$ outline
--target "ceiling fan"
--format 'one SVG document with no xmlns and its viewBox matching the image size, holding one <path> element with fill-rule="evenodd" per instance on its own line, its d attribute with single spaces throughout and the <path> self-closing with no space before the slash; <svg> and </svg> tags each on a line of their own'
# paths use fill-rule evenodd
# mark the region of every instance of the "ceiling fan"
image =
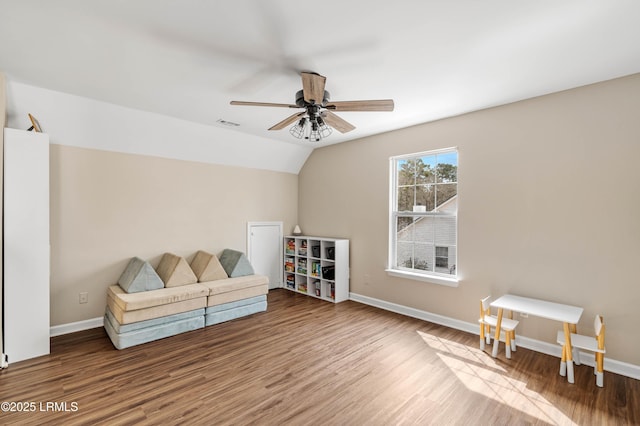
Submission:
<svg viewBox="0 0 640 426">
<path fill-rule="evenodd" d="M 289 130 L 292 135 L 300 139 L 304 138 L 316 142 L 332 133 L 332 127 L 342 133 L 346 133 L 355 129 L 353 125 L 332 112 L 335 111 L 393 111 L 394 103 L 392 99 L 378 100 L 364 100 L 331 102 L 329 93 L 325 89 L 326 77 L 312 72 L 301 72 L 302 84 L 303 89 L 297 92 L 295 104 L 288 104 L 257 102 L 231 101 L 230 105 L 278 107 L 304 109 L 304 111 L 293 114 L 267 130 L 280 130 L 295 122 L 298 122 Z"/>
</svg>

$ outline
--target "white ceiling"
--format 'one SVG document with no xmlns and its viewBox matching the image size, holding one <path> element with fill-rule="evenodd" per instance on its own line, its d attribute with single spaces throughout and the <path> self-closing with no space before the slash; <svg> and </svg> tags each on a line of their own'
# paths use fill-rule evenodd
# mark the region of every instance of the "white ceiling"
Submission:
<svg viewBox="0 0 640 426">
<path fill-rule="evenodd" d="M 331 144 L 613 78 L 640 72 L 640 1 L 634 0 L 449 0 L 325 0 L 317 3 L 292 0 L 55 0 L 0 0 L 0 68 L 9 80 L 214 126 L 219 119 L 241 124 L 229 130 L 290 143 L 313 144 L 292 139 L 287 130 L 269 131 L 265 130 L 292 113 L 289 109 L 230 106 L 230 100 L 293 103 L 295 92 L 301 89 L 299 70 L 315 71 L 327 77 L 327 87 L 333 101 L 393 98 L 396 106 L 394 112 L 343 112 L 338 114 L 356 126 L 356 130 L 343 135 L 335 131 L 330 137 L 312 146 Z"/>
</svg>

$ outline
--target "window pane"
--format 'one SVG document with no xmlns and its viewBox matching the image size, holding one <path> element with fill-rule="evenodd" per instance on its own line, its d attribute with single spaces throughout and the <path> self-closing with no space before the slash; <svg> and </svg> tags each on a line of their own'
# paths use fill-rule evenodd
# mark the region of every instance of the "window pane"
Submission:
<svg viewBox="0 0 640 426">
<path fill-rule="evenodd" d="M 411 186 L 405 187 L 398 188 L 398 193 L 397 200 L 398 204 L 397 207 L 397 211 L 412 211 L 414 203 L 415 197 L 415 186 Z"/>
<path fill-rule="evenodd" d="M 435 200 L 436 192 L 435 185 L 421 185 L 416 187 L 416 196 L 415 205 L 421 206 L 425 206 L 426 211 L 432 211 L 435 207 Z"/>
<path fill-rule="evenodd" d="M 398 186 L 411 185 L 415 185 L 415 160 L 411 159 L 409 160 L 399 160 L 397 164 L 397 171 L 398 175 L 397 178 L 397 182 Z"/>
<path fill-rule="evenodd" d="M 420 184 L 435 183 L 436 160 L 436 156 L 426 156 L 421 158 L 416 159 L 415 166 L 416 180 L 416 184 Z"/>
<path fill-rule="evenodd" d="M 433 271 L 434 265 L 433 259 L 434 249 L 433 245 L 427 244 L 422 244 L 416 243 L 414 251 L 415 255 L 414 260 L 414 269 L 429 271 Z"/>
<path fill-rule="evenodd" d="M 436 217 L 435 220 L 435 239 L 434 241 L 436 245 L 449 246 L 456 246 L 456 217 Z"/>
<path fill-rule="evenodd" d="M 420 242 L 424 242 L 433 243 L 434 239 L 434 217 L 430 216 L 424 216 L 422 217 L 418 217 L 414 223 L 413 227 L 414 229 L 414 237 L 415 241 Z"/>
<path fill-rule="evenodd" d="M 437 172 L 437 183 L 446 183 L 457 182 L 457 152 L 450 152 L 452 153 L 438 154 L 437 157 L 437 164 L 436 168 Z"/>
<path fill-rule="evenodd" d="M 440 184 L 436 185 L 436 195 L 437 201 L 438 211 L 442 211 L 454 213 L 457 211 L 457 204 L 452 199 L 457 193 L 457 183 L 453 183 L 451 184 Z M 442 210 L 439 209 L 442 205 Z M 448 202 L 451 200 L 450 204 Z"/>
<path fill-rule="evenodd" d="M 414 241 L 414 233 L 413 235 L 414 227 L 412 225 L 414 219 L 411 217 L 397 217 L 397 241 Z"/>
<path fill-rule="evenodd" d="M 397 244 L 396 259 L 396 266 L 403 268 L 413 268 L 413 248 L 414 246 L 412 242 L 408 243 L 399 241 Z"/>
</svg>

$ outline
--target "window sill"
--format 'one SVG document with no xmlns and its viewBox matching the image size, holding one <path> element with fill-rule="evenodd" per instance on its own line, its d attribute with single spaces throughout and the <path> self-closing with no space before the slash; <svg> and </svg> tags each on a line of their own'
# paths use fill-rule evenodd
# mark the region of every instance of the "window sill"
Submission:
<svg viewBox="0 0 640 426">
<path fill-rule="evenodd" d="M 448 278 L 429 275 L 421 274 L 393 269 L 386 269 L 387 274 L 391 276 L 402 278 L 410 279 L 420 281 L 441 285 L 452 287 L 458 287 L 459 278 Z"/>
</svg>

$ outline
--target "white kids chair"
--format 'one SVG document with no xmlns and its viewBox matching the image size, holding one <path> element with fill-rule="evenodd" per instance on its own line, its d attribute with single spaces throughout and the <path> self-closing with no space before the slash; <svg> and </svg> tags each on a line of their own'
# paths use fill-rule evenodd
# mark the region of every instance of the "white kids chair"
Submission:
<svg viewBox="0 0 640 426">
<path fill-rule="evenodd" d="M 571 333 L 571 344 L 573 348 L 587 350 L 595 353 L 595 358 L 594 373 L 596 377 L 596 385 L 603 388 L 603 368 L 605 348 L 604 344 L 605 328 L 602 316 L 596 314 L 594 322 L 595 337 Z M 562 355 L 560 367 L 560 376 L 566 376 L 566 356 L 564 343 L 566 338 L 563 331 L 559 330 L 557 336 L 557 342 L 562 345 Z"/>
<path fill-rule="evenodd" d="M 485 350 L 485 344 L 491 344 L 491 327 L 497 327 L 497 316 L 491 315 L 490 306 L 491 296 L 488 296 L 480 300 L 480 316 L 479 320 L 480 326 L 480 349 Z M 515 333 L 515 329 L 519 322 L 510 318 L 506 318 L 503 316 L 501 324 L 501 330 L 503 330 L 505 335 L 505 341 L 506 357 L 510 359 L 511 357 L 511 350 L 516 351 Z"/>
</svg>

